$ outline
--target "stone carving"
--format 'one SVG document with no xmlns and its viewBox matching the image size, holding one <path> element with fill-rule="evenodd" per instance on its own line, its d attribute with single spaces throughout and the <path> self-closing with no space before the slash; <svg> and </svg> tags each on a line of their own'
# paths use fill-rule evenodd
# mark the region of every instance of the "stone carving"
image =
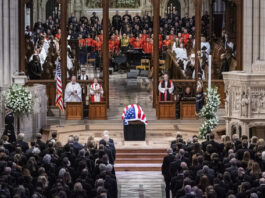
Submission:
<svg viewBox="0 0 265 198">
<path fill-rule="evenodd" d="M 226 89 L 226 93 L 225 104 L 225 111 L 227 116 L 231 115 L 230 114 L 230 88 L 232 87 L 228 86 Z"/>
<path fill-rule="evenodd" d="M 248 107 L 249 103 L 248 96 L 245 92 L 243 92 L 241 102 L 241 115 L 245 117 L 249 116 L 248 115 Z"/>
<path fill-rule="evenodd" d="M 255 61 L 257 62 L 253 63 L 252 67 L 252 71 L 253 73 L 257 73 L 260 74 L 260 73 L 264 74 L 265 72 L 265 66 L 264 61 Z"/>
<path fill-rule="evenodd" d="M 25 115 L 20 117 L 20 125 L 21 123 L 20 130 L 21 132 L 25 133 L 25 136 L 26 140 L 31 140 L 35 133 L 39 132 L 41 128 L 45 127 L 47 123 L 47 100 L 46 89 L 45 85 L 36 84 L 35 86 L 29 87 L 28 88 L 32 95 L 34 104 L 33 105 L 33 113 L 29 115 Z"/>
<path fill-rule="evenodd" d="M 226 116 L 224 117 L 226 121 L 226 125 L 227 135 L 232 135 L 231 126 L 237 123 L 241 126 L 242 131 L 241 135 L 245 135 L 249 136 L 249 128 L 252 126 L 260 126 L 260 124 L 265 122 L 265 74 L 260 73 L 259 75 L 251 73 L 248 73 L 237 71 L 230 72 L 224 73 L 224 81 L 226 89 Z"/>
</svg>

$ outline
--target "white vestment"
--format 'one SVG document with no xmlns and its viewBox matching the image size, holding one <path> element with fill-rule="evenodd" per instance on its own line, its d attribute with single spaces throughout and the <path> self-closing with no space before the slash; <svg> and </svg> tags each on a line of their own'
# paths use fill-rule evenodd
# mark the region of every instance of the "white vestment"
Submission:
<svg viewBox="0 0 265 198">
<path fill-rule="evenodd" d="M 70 102 L 81 102 L 82 100 L 81 92 L 82 93 L 81 87 L 79 83 L 74 83 L 74 84 L 71 82 L 67 84 L 65 91 L 65 103 Z"/>
<path fill-rule="evenodd" d="M 102 86 L 98 83 L 93 83 L 90 87 L 91 102 L 101 102 L 101 96 L 102 96 L 104 92 Z"/>
<path fill-rule="evenodd" d="M 176 58 L 182 60 L 187 59 L 187 52 L 185 48 L 179 48 L 177 49 Z"/>
<path fill-rule="evenodd" d="M 88 76 L 85 74 L 86 75 L 81 74 L 80 76 L 80 80 L 88 80 Z"/>
<path fill-rule="evenodd" d="M 207 52 L 206 56 L 208 60 L 208 56 L 210 55 L 211 46 L 210 48 L 210 43 L 208 42 L 201 42 L 201 50 L 205 45 L 206 49 L 206 54 Z M 201 57 L 203 55 L 201 52 Z"/>
<path fill-rule="evenodd" d="M 158 91 L 164 94 L 166 90 L 166 86 L 167 87 L 168 87 L 167 82 L 166 80 L 165 83 L 165 87 L 164 85 L 165 88 L 162 88 L 162 85 L 160 81 L 159 86 L 158 88 L 160 90 Z M 171 85 L 169 89 L 168 90 L 170 95 L 171 94 L 172 94 L 174 90 L 174 86 L 172 82 L 171 81 Z"/>
</svg>

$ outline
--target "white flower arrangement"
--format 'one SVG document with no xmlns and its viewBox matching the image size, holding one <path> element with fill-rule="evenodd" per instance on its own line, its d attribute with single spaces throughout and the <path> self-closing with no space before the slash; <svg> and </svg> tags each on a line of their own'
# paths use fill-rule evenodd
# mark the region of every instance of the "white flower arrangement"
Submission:
<svg viewBox="0 0 265 198">
<path fill-rule="evenodd" d="M 204 123 L 201 126 L 199 132 L 199 134 L 201 138 L 205 138 L 207 134 L 208 133 L 212 131 L 218 124 L 219 121 L 217 116 L 216 114 L 220 104 L 220 97 L 218 93 L 218 89 L 217 87 L 215 88 L 211 88 L 208 92 L 206 99 L 206 104 L 201 110 L 199 114 L 199 117 L 203 119 L 204 119 Z"/>
<path fill-rule="evenodd" d="M 32 108 L 33 104 L 32 95 L 28 89 L 17 84 L 15 84 L 6 92 L 5 97 L 5 106 L 8 107 L 12 108 L 12 109 L 15 114 L 29 114 L 31 113 L 33 109 Z"/>
</svg>

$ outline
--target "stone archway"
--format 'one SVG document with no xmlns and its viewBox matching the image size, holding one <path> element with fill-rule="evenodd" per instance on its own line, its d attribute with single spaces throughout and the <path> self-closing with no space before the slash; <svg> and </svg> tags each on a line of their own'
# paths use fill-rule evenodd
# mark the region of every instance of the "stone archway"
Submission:
<svg viewBox="0 0 265 198">
<path fill-rule="evenodd" d="M 166 8 L 166 13 L 168 14 L 167 10 L 168 12 L 167 8 L 171 7 L 175 7 L 178 12 L 178 13 L 181 17 L 181 5 L 179 1 L 180 0 L 168 0 Z"/>
<path fill-rule="evenodd" d="M 195 14 L 194 5 L 194 1 L 192 0 L 161 0 L 161 6 L 160 13 L 163 18 L 167 12 L 167 8 L 171 1 L 173 2 L 177 2 L 178 3 L 180 8 L 180 12 L 179 12 L 181 17 L 184 17 L 185 13 L 188 13 L 190 17 L 194 15 Z"/>
<path fill-rule="evenodd" d="M 54 17 L 58 17 L 58 13 L 59 5 L 56 0 L 48 0 L 46 4 L 46 19 L 50 16 Z"/>
</svg>

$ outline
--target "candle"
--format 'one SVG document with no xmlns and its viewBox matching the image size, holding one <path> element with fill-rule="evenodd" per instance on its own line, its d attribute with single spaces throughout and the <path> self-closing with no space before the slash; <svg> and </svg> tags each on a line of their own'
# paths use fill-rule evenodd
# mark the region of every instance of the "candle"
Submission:
<svg viewBox="0 0 265 198">
<path fill-rule="evenodd" d="M 208 92 L 211 88 L 211 75 L 212 61 L 212 55 L 209 55 L 209 59 L 208 72 Z"/>
</svg>

